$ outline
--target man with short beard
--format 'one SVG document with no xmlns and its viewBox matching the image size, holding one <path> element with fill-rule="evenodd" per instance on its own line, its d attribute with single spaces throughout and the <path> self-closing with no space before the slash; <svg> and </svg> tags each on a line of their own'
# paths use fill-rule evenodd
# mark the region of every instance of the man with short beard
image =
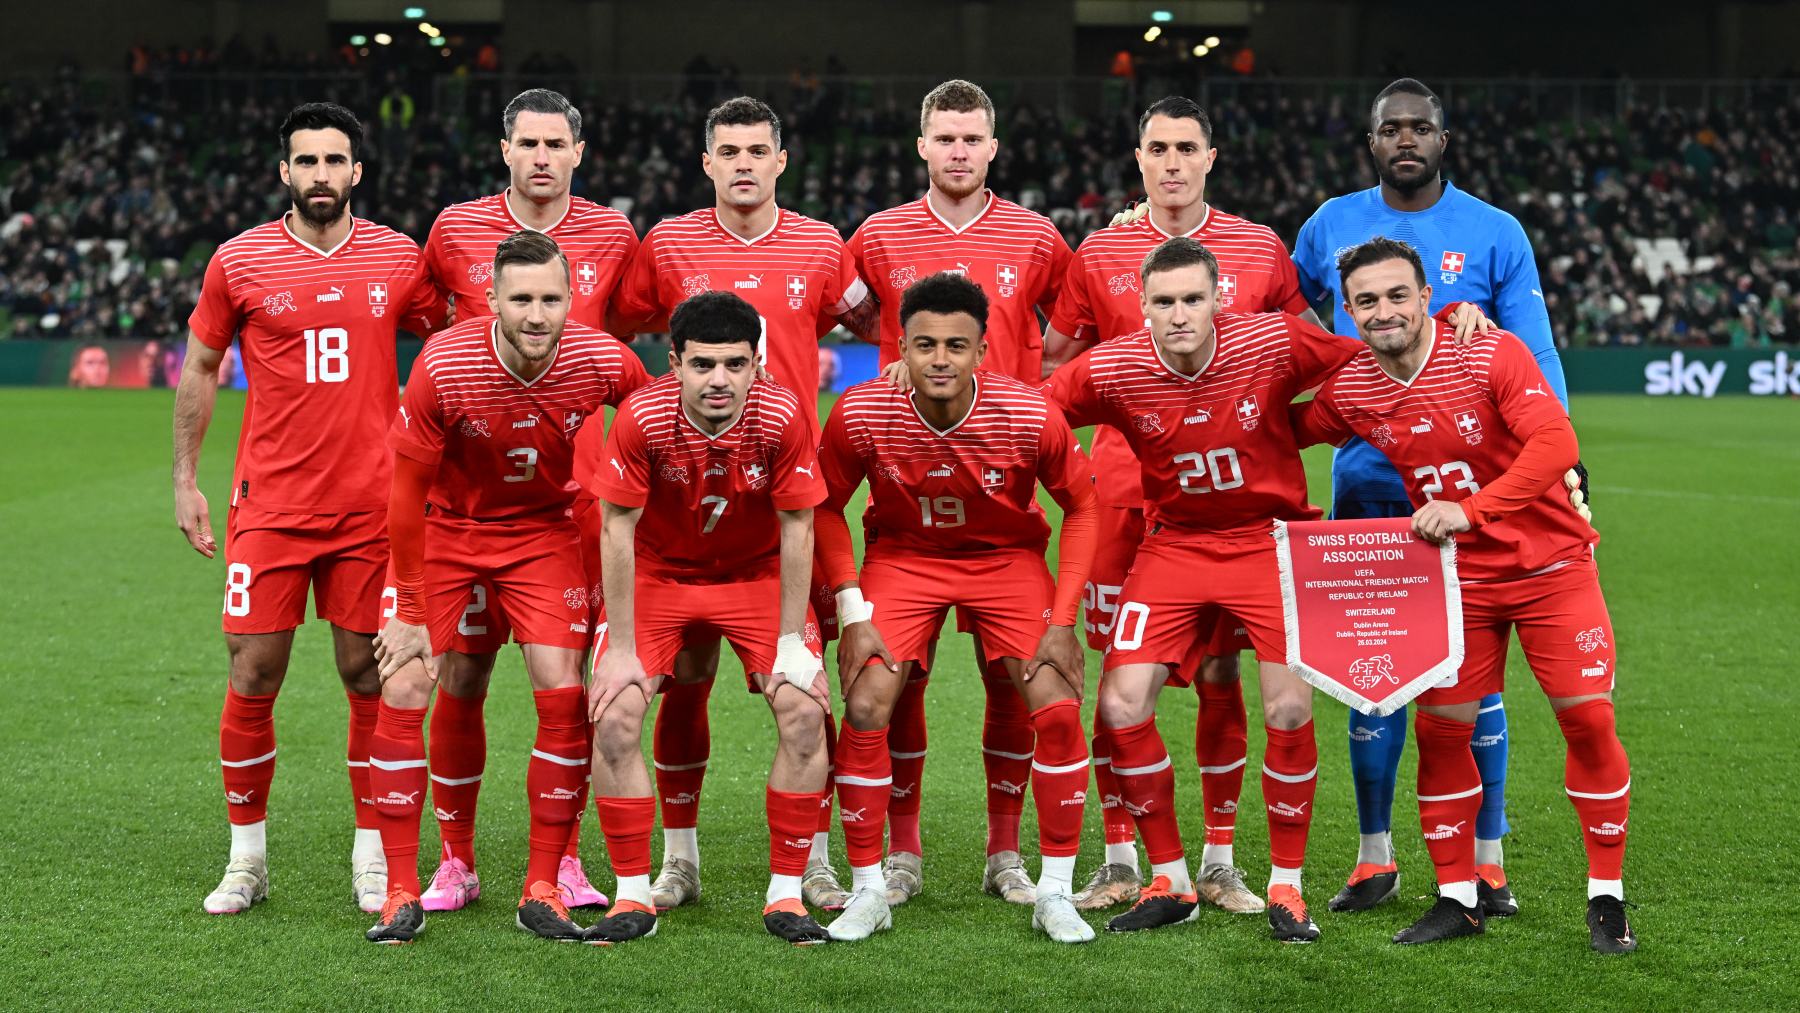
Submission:
<svg viewBox="0 0 1800 1013">
<path fill-rule="evenodd" d="M 1417 250 L 1431 274 L 1432 312 L 1458 300 L 1475 303 L 1526 344 L 1558 400 L 1567 406 L 1567 394 L 1529 238 L 1514 217 L 1453 186 L 1440 171 L 1449 136 L 1440 99 L 1421 82 L 1405 77 L 1383 88 L 1371 105 L 1368 143 L 1380 185 L 1329 200 L 1301 228 L 1293 256 L 1303 294 L 1313 302 L 1328 294 L 1336 310 L 1335 331 L 1355 334 L 1337 264 L 1340 253 L 1380 235 L 1406 242 Z M 1360 911 L 1396 896 L 1399 876 L 1389 833 L 1396 778 L 1408 728 L 1405 708 L 1383 718 L 1349 712 L 1350 753 L 1361 835 L 1357 861 L 1345 887 L 1329 903 L 1333 911 Z M 1482 903 L 1487 915 L 1506 916 L 1518 911 L 1503 868 L 1507 726 L 1501 695 L 1497 692 L 1483 702 L 1473 742 L 1485 789 L 1475 837 Z M 1408 516 L 1413 510 L 1399 473 L 1380 450 L 1352 435 L 1333 457 L 1332 517 L 1339 519 Z"/>
<path fill-rule="evenodd" d="M 880 363 L 886 371 L 902 356 L 901 294 L 914 282 L 940 272 L 957 273 L 979 286 L 987 298 L 986 355 L 980 368 L 1035 385 L 1040 381 L 1042 356 L 1040 311 L 1047 317 L 1056 303 L 1072 254 L 1053 222 L 987 190 L 988 167 L 998 151 L 993 103 L 982 89 L 966 80 L 950 80 L 933 89 L 923 100 L 917 149 L 929 168 L 930 188 L 922 198 L 873 215 L 856 231 L 849 244 L 861 277 L 890 296 L 881 305 Z M 982 889 L 1015 903 L 1032 904 L 1036 894 L 1019 852 L 1024 793 L 1035 751 L 1030 713 L 1003 664 L 980 649 L 985 700 L 981 751 L 987 787 L 987 856 Z M 924 696 L 929 674 L 922 658 L 896 703 L 889 729 L 894 781 L 886 872 L 889 904 L 901 904 L 922 889 L 921 783 L 927 745 Z"/>
<path fill-rule="evenodd" d="M 267 896 L 266 814 L 276 752 L 272 707 L 286 675 L 294 629 L 304 621 L 308 588 L 316 594 L 316 614 L 332 624 L 335 659 L 351 705 L 347 755 L 357 826 L 352 855 L 353 893 L 363 911 L 379 911 L 388 888 L 367 764 L 380 691 L 371 637 L 377 632 L 387 558 L 387 500 L 391 461 L 381 437 L 397 405 L 396 331 L 428 332 L 443 316 L 443 305 L 425 279 L 419 247 L 401 234 L 349 214 L 351 191 L 361 175 L 362 128 L 353 114 L 336 104 L 310 103 L 295 108 L 282 124 L 280 176 L 292 199 L 291 210 L 224 243 L 211 258 L 194 314 L 175 403 L 173 481 L 177 524 L 193 549 L 210 559 L 218 552 L 207 500 L 197 487 L 198 456 L 216 401 L 220 366 L 235 339 L 251 384 L 231 489 L 225 549 L 228 566 L 222 623 L 231 660 L 219 742 L 232 844 L 225 876 L 202 905 L 209 914 L 240 913 Z"/>
<path fill-rule="evenodd" d="M 366 934 L 374 943 L 410 942 L 423 928 L 425 911 L 417 868 L 421 798 L 427 782 L 423 725 L 438 667 L 461 662 L 455 632 L 466 622 L 469 586 L 492 587 L 492 604 L 522 648 L 539 720 L 526 778 L 530 818 L 530 857 L 516 924 L 545 938 L 569 941 L 581 938 L 558 883 L 570 834 L 585 803 L 588 750 L 581 663 L 592 633 L 579 527 L 571 516 L 576 435 L 607 406 L 616 406 L 650 380 L 636 356 L 607 334 L 568 320 L 571 268 L 553 240 L 533 230 L 520 230 L 497 245 L 487 306 L 496 315 L 469 319 L 432 337 L 415 368 L 388 438 L 396 454 L 389 526 L 394 565 L 395 611 L 377 641 L 383 684 L 379 717 L 369 756 L 391 882 L 380 922 Z"/>
</svg>

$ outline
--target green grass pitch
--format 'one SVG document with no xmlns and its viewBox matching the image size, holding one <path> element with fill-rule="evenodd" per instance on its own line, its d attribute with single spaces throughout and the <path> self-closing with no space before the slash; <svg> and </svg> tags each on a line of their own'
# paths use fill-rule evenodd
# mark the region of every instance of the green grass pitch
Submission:
<svg viewBox="0 0 1800 1013">
<path fill-rule="evenodd" d="M 421 943 L 405 949 L 369 946 L 349 894 L 350 799 L 342 763 L 345 709 L 323 625 L 303 628 L 277 718 L 281 751 L 269 822 L 273 898 L 244 916 L 208 918 L 198 904 L 222 870 L 227 845 L 216 748 L 225 656 L 217 625 L 224 563 L 194 556 L 173 526 L 168 479 L 168 393 L 10 390 L 0 394 L 5 643 L 0 714 L 0 962 L 4 1008 L 682 1008 L 1023 1009 L 1800 1008 L 1796 941 L 1795 661 L 1800 652 L 1800 419 L 1793 401 L 1579 397 L 1576 420 L 1595 483 L 1601 566 L 1620 646 L 1619 724 L 1635 768 L 1628 878 L 1642 951 L 1627 959 L 1600 959 L 1586 950 L 1583 853 L 1561 784 L 1562 748 L 1552 715 L 1514 652 L 1508 864 L 1523 910 L 1479 939 L 1404 951 L 1387 940 L 1425 907 L 1431 868 L 1417 830 L 1409 754 L 1395 811 L 1403 896 L 1373 913 L 1339 917 L 1324 910 L 1353 858 L 1356 835 L 1341 706 L 1317 697 L 1321 771 L 1306 890 L 1324 938 L 1308 948 L 1270 942 L 1264 920 L 1207 912 L 1195 925 L 1065 949 L 1033 936 L 1028 913 L 978 893 L 983 848 L 980 695 L 966 638 L 947 636 L 929 698 L 932 751 L 925 778 L 926 893 L 895 913 L 895 930 L 858 946 L 783 948 L 760 929 L 766 846 L 761 790 L 774 740 L 763 703 L 736 690 L 731 660 L 713 700 L 714 751 L 702 817 L 705 899 L 666 918 L 657 939 L 615 950 L 545 944 L 511 927 L 525 856 L 524 766 L 533 724 L 518 654 L 504 655 L 489 704 L 490 758 L 479 841 L 487 895 L 465 912 L 434 916 Z M 1189 841 L 1200 840 L 1191 693 L 1168 692 L 1162 706 Z M 220 532 L 241 398 L 222 395 L 202 474 Z M 1257 887 L 1268 871 L 1258 778 L 1248 777 L 1237 854 Z M 600 886 L 611 886 L 590 811 L 584 852 Z M 1096 809 L 1091 806 L 1082 878 L 1100 853 Z M 1325 456 L 1311 454 L 1315 502 L 1327 493 Z M 1252 759 L 1262 754 L 1252 689 Z"/>
</svg>

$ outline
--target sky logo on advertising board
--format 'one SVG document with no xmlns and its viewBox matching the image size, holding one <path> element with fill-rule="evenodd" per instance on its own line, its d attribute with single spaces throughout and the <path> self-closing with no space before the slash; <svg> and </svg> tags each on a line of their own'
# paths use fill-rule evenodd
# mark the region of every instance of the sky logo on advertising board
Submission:
<svg viewBox="0 0 1800 1013">
<path fill-rule="evenodd" d="M 1762 396 L 1775 395 L 1800 395 L 1800 359 L 1790 359 L 1786 352 L 1777 352 L 1773 360 L 1764 360 L 1751 363 L 1748 369 L 1750 394 Z"/>
<path fill-rule="evenodd" d="M 1646 363 L 1644 370 L 1645 394 L 1655 396 L 1675 396 L 1688 395 L 1712 398 L 1718 391 L 1728 366 L 1723 362 L 1706 363 L 1698 360 L 1689 361 L 1679 349 L 1672 352 L 1667 360 Z M 1767 364 L 1757 363 L 1754 367 Z"/>
</svg>

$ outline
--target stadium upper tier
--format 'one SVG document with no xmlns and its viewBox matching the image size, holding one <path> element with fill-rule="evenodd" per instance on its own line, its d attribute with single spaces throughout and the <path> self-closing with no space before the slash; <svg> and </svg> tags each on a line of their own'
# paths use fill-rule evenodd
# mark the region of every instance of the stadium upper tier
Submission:
<svg viewBox="0 0 1800 1013">
<path fill-rule="evenodd" d="M 1556 336 L 1564 344 L 1680 343 L 1741 346 L 1797 340 L 1800 318 L 1793 287 L 1800 278 L 1800 88 L 1748 89 L 1725 109 L 1626 103 L 1616 117 L 1547 118 L 1519 102 L 1449 94 L 1447 174 L 1458 186 L 1517 215 L 1533 239 Z M 209 253 L 217 243 L 282 211 L 287 199 L 276 174 L 276 128 L 292 96 L 258 98 L 255 86 L 230 99 L 199 101 L 168 88 L 96 102 L 82 80 L 64 79 L 54 87 L 16 88 L 0 109 L 0 335 L 167 336 L 183 334 Z M 1273 227 L 1290 244 L 1303 221 L 1328 197 L 1373 185 L 1362 99 L 1322 97 L 1324 90 L 1256 88 L 1211 105 L 1219 156 L 1206 188 L 1211 204 Z M 776 95 L 790 156 L 779 201 L 850 233 L 870 213 L 918 197 L 928 181 L 915 149 L 917 105 L 802 81 Z M 382 122 L 378 98 L 350 103 L 369 126 L 354 211 L 423 240 L 439 208 L 501 189 L 507 183 L 498 150 L 499 111 L 511 92 L 477 77 L 449 104 L 442 82 L 419 101 L 411 123 Z M 1051 217 L 1073 245 L 1143 191 L 1132 156 L 1138 102 L 1121 90 L 1107 115 L 1073 116 L 1000 93 L 1000 152 L 989 176 L 993 189 Z M 665 101 L 611 101 L 576 90 L 587 146 L 574 191 L 627 212 L 641 233 L 661 218 L 713 203 L 711 183 L 700 171 L 701 121 L 714 96 L 674 83 Z M 472 118 L 438 111 L 450 107 L 485 111 Z"/>
</svg>

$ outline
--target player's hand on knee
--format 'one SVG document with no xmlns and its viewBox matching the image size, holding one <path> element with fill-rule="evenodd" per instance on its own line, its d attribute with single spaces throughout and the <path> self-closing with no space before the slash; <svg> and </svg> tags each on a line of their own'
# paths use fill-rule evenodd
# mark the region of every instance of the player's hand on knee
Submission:
<svg viewBox="0 0 1800 1013">
<path fill-rule="evenodd" d="M 1455 534 L 1471 530 L 1472 526 L 1458 503 L 1443 501 L 1431 501 L 1414 513 L 1412 520 L 1412 530 L 1414 534 L 1434 544 L 1440 544 L 1453 538 Z"/>
<path fill-rule="evenodd" d="M 912 385 L 910 373 L 904 361 L 897 360 L 883 370 L 883 377 L 892 387 L 897 392 L 908 392 L 912 389 Z"/>
<path fill-rule="evenodd" d="M 1454 329 L 1454 341 L 1457 346 L 1467 345 L 1475 336 L 1484 336 L 1490 332 L 1497 329 L 1498 325 L 1484 314 L 1476 304 L 1469 302 L 1460 302 L 1452 314 L 1450 321 Z"/>
<path fill-rule="evenodd" d="M 373 640 L 374 653 L 379 664 L 379 677 L 384 684 L 410 662 L 416 660 L 424 665 L 427 677 L 435 683 L 438 673 L 437 659 L 432 650 L 428 629 L 422 625 L 414 625 L 395 617 L 390 619 Z"/>
<path fill-rule="evenodd" d="M 1588 472 L 1578 461 L 1575 467 L 1567 471 L 1564 477 L 1564 484 L 1567 489 L 1570 503 L 1585 521 L 1592 522 L 1592 514 L 1588 501 L 1589 491 Z"/>
<path fill-rule="evenodd" d="M 1149 213 L 1150 203 L 1146 200 L 1126 207 L 1119 212 L 1111 219 L 1109 226 L 1118 226 L 1128 224 L 1142 220 Z"/>
<path fill-rule="evenodd" d="M 211 529 L 208 503 L 205 496 L 195 486 L 177 488 L 175 495 L 175 508 L 177 524 L 193 549 L 207 558 L 213 558 L 216 552 L 217 544 Z"/>
<path fill-rule="evenodd" d="M 778 638 L 775 658 L 766 682 L 765 694 L 772 702 L 782 683 L 789 684 L 810 696 L 829 712 L 830 706 L 828 679 L 824 678 L 822 659 L 805 641 L 801 633 L 787 633 Z"/>
<path fill-rule="evenodd" d="M 1067 684 L 1076 700 L 1082 700 L 1085 677 L 1085 653 L 1071 626 L 1048 626 L 1033 656 L 1023 667 L 1022 679 L 1028 683 L 1046 669 L 1058 676 Z"/>
<path fill-rule="evenodd" d="M 600 657 L 594 668 L 594 675 L 588 687 L 589 720 L 597 724 L 608 707 L 621 693 L 634 688 L 641 692 L 647 704 L 654 694 L 654 685 L 634 651 L 628 651 L 609 647 Z"/>
<path fill-rule="evenodd" d="M 851 687 L 867 665 L 878 657 L 892 671 L 898 672 L 898 667 L 872 619 L 848 624 L 841 632 L 838 651 L 838 666 L 841 694 L 847 699 Z"/>
</svg>

